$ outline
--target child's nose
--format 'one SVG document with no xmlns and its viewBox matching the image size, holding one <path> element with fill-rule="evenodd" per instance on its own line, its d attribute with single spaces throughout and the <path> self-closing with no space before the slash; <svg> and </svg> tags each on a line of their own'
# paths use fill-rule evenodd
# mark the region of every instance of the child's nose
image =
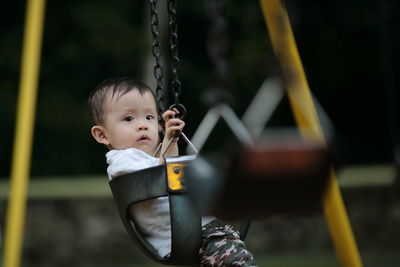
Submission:
<svg viewBox="0 0 400 267">
<path fill-rule="evenodd" d="M 148 124 L 147 126 L 146 122 L 142 121 L 138 124 L 138 130 L 147 130 L 148 128 Z"/>
</svg>

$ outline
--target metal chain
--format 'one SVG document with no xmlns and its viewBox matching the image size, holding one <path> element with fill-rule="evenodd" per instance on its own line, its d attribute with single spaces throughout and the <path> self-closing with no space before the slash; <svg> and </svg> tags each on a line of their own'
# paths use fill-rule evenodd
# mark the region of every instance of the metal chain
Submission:
<svg viewBox="0 0 400 267">
<path fill-rule="evenodd" d="M 159 109 L 158 111 L 161 116 L 165 109 L 165 101 L 163 85 L 162 78 L 163 80 L 163 69 L 161 63 L 161 52 L 160 37 L 159 24 L 157 8 L 157 0 L 149 0 L 150 8 L 150 24 L 153 41 L 152 44 L 152 53 L 154 57 L 156 62 L 154 66 L 153 73 L 154 71 L 154 76 L 157 82 L 156 93 L 156 99 Z"/>
<path fill-rule="evenodd" d="M 176 0 L 168 0 L 167 5 L 168 3 L 169 25 L 169 31 L 170 37 L 169 35 L 170 47 L 171 67 L 172 77 L 171 84 L 171 88 L 175 102 L 176 107 L 180 105 L 179 101 L 179 97 L 182 91 L 182 85 L 179 79 L 179 74 L 178 74 L 180 62 L 178 54 L 178 38 L 177 27 L 178 29 L 176 14 Z"/>
<path fill-rule="evenodd" d="M 182 85 L 179 79 L 179 70 L 180 62 L 178 52 L 178 40 L 176 10 L 177 0 L 168 0 L 167 4 L 169 19 L 169 35 L 170 55 L 171 59 L 170 61 L 172 76 L 170 85 L 174 100 L 174 107 L 180 109 L 182 117 L 185 115 L 186 111 L 185 107 L 178 102 L 182 91 Z M 161 47 L 160 40 L 159 21 L 157 9 L 157 4 L 158 0 L 149 0 L 150 8 L 150 19 L 151 31 L 153 39 L 152 48 L 152 53 L 156 62 L 154 68 L 154 76 L 157 82 L 156 93 L 156 100 L 159 107 L 160 116 L 165 109 L 165 94 L 162 80 L 163 78 L 163 69 L 161 63 Z"/>
<path fill-rule="evenodd" d="M 228 31 L 229 22 L 227 16 L 227 0 L 206 0 L 205 3 L 206 14 L 210 22 L 207 41 L 207 50 L 209 58 L 214 70 L 214 77 L 216 85 L 215 85 L 218 89 L 227 91 L 231 86 L 231 68 L 229 60 L 229 53 L 230 47 Z"/>
</svg>

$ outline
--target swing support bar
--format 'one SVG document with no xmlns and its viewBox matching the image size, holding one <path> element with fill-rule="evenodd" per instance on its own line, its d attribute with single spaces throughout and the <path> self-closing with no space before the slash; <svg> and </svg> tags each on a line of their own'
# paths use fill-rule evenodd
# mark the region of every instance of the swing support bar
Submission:
<svg viewBox="0 0 400 267">
<path fill-rule="evenodd" d="M 45 0 L 29 0 L 27 6 L 22 61 L 22 66 L 19 92 L 17 116 L 14 145 L 12 162 L 10 190 L 7 216 L 4 255 L 4 267 L 16 267 L 20 266 L 22 245 L 23 241 L 23 230 L 25 215 L 29 172 L 31 159 L 32 139 L 33 133 L 39 71 L 41 46 L 45 5 Z"/>
<path fill-rule="evenodd" d="M 317 140 L 322 143 L 326 143 L 316 111 L 302 65 L 288 17 L 287 12 L 281 0 L 260 0 L 260 2 L 264 17 L 270 36 L 273 48 L 284 73 L 288 88 L 288 97 L 298 126 L 303 135 L 307 139 Z M 344 205 L 334 171 L 332 169 L 323 199 L 323 205 L 324 213 L 330 233 L 340 261 L 342 266 L 349 267 L 358 267 L 362 266 L 361 260 Z M 305 129 L 312 129 L 312 131 L 302 131 Z"/>
</svg>

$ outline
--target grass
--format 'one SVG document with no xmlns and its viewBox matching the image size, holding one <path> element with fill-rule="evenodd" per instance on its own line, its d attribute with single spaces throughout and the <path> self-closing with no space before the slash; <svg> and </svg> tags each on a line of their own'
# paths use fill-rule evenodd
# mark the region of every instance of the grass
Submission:
<svg viewBox="0 0 400 267">
<path fill-rule="evenodd" d="M 255 260 L 259 267 L 337 267 L 341 266 L 335 254 L 332 252 L 331 254 L 327 253 L 306 253 L 302 254 L 298 253 L 281 254 L 267 255 L 269 254 L 259 255 L 255 255 Z M 397 251 L 387 251 L 383 252 L 371 251 L 364 251 L 362 254 L 362 262 L 364 267 L 395 267 L 399 266 L 400 256 Z M 138 262 L 133 262 L 113 264 L 113 267 L 155 267 L 164 266 L 152 262 L 146 259 L 142 259 Z M 108 265 L 96 265 L 96 267 L 111 267 Z"/>
</svg>

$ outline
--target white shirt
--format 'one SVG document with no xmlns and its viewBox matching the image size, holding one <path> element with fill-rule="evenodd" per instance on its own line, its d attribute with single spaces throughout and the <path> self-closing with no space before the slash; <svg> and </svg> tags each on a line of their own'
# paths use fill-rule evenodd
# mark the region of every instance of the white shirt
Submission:
<svg viewBox="0 0 400 267">
<path fill-rule="evenodd" d="M 110 180 L 118 176 L 128 173 L 151 167 L 155 166 L 159 164 L 159 159 L 151 156 L 144 152 L 140 150 L 133 148 L 122 150 L 112 150 L 106 153 L 107 162 L 109 165 L 107 169 L 107 172 Z"/>
<path fill-rule="evenodd" d="M 157 251 L 160 256 L 164 257 L 171 252 L 171 231 L 169 205 L 168 197 L 161 197 L 155 199 L 144 201 L 133 205 L 131 209 L 131 214 L 133 213 L 139 228 L 145 238 Z M 107 163 L 109 164 L 107 171 L 110 180 L 118 176 L 143 169 L 155 166 L 159 164 L 159 159 L 151 156 L 140 150 L 133 148 L 122 150 L 112 150 L 106 153 Z M 202 225 L 205 225 L 214 219 L 213 217 L 202 217 Z"/>
</svg>

